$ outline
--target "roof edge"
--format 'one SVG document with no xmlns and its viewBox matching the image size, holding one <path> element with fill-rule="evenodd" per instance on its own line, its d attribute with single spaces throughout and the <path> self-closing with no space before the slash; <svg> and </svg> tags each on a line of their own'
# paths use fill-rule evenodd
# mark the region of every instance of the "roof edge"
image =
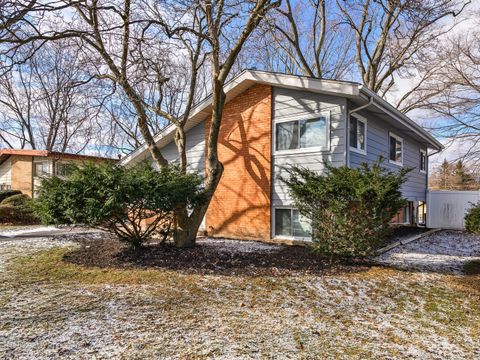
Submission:
<svg viewBox="0 0 480 360">
<path fill-rule="evenodd" d="M 245 82 L 249 82 L 269 85 L 273 87 L 277 87 L 297 89 L 303 89 L 307 91 L 348 97 L 355 98 L 363 94 L 374 98 L 375 104 L 405 126 L 410 128 L 426 141 L 431 147 L 437 150 L 441 150 L 445 147 L 438 140 L 407 116 L 383 99 L 377 94 L 360 83 L 347 81 L 320 79 L 299 75 L 294 75 L 258 70 L 245 69 L 238 74 L 225 84 L 224 91 L 226 94 L 237 86 Z M 190 119 L 200 116 L 211 106 L 211 93 L 194 106 L 191 112 Z M 127 164 L 148 150 L 147 145 L 143 144 L 119 161 L 122 166 Z M 154 136 L 155 143 L 175 131 L 175 125 L 170 123 Z"/>
</svg>

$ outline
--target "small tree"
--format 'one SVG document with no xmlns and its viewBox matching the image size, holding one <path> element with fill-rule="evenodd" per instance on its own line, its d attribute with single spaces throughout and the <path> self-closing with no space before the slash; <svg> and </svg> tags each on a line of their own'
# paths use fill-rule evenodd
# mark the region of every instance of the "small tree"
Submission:
<svg viewBox="0 0 480 360">
<path fill-rule="evenodd" d="M 288 187 L 295 204 L 301 213 L 311 220 L 312 230 L 313 247 L 319 254 L 334 257 L 350 257 L 371 255 L 388 233 L 390 221 L 405 203 L 400 190 L 410 169 L 403 168 L 398 172 L 389 171 L 383 168 L 380 160 L 375 164 L 371 166 L 364 164 L 359 168 L 335 167 L 325 163 L 326 171 L 322 174 L 300 167 L 294 166 L 287 170 L 290 177 L 281 179 Z"/>
<path fill-rule="evenodd" d="M 98 164 L 88 163 L 79 167 L 73 166 L 70 175 L 65 179 L 55 177 L 43 179 L 36 205 L 36 212 L 45 224 L 83 224 L 108 231 L 117 235 L 119 239 L 128 243 L 134 248 L 138 248 L 156 233 L 160 233 L 166 238 L 175 227 L 175 216 L 177 209 L 184 207 L 192 207 L 202 203 L 204 199 L 202 180 L 198 175 L 184 173 L 174 166 L 166 166 L 156 172 L 149 164 L 144 163 L 130 168 L 118 167 L 110 163 Z"/>
</svg>

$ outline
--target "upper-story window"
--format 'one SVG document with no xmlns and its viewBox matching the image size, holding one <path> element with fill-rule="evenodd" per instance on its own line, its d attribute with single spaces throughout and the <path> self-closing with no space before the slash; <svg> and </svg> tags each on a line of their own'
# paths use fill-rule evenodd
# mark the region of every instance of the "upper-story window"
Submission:
<svg viewBox="0 0 480 360">
<path fill-rule="evenodd" d="M 400 137 L 390 132 L 389 137 L 389 161 L 397 165 L 403 165 L 403 139 Z"/>
<path fill-rule="evenodd" d="M 41 161 L 37 162 L 34 162 L 34 176 L 39 177 L 44 176 L 49 174 L 49 165 L 48 161 Z"/>
<path fill-rule="evenodd" d="M 350 148 L 354 151 L 366 154 L 366 143 L 367 127 L 367 123 L 366 119 L 360 116 L 356 115 L 351 115 L 349 122 L 349 136 Z"/>
<path fill-rule="evenodd" d="M 427 155 L 425 150 L 421 149 L 420 152 L 420 161 L 419 168 L 421 172 L 426 172 L 427 160 Z"/>
<path fill-rule="evenodd" d="M 276 151 L 283 152 L 293 151 L 301 149 L 307 149 L 311 150 L 318 149 L 323 150 L 328 147 L 329 135 L 329 115 L 323 114 L 317 117 L 309 119 L 303 119 L 291 121 L 283 121 L 276 124 L 275 132 L 276 144 Z"/>
</svg>

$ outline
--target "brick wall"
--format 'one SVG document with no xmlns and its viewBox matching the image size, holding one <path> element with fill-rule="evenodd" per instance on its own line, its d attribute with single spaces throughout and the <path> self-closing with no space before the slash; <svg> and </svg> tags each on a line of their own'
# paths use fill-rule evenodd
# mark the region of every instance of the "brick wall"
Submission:
<svg viewBox="0 0 480 360">
<path fill-rule="evenodd" d="M 16 156 L 11 157 L 12 164 L 11 179 L 11 185 L 12 189 L 21 191 L 28 196 L 32 197 L 33 184 L 33 156 Z"/>
<path fill-rule="evenodd" d="M 255 85 L 230 101 L 225 107 L 219 137 L 218 151 L 220 160 L 224 166 L 224 173 L 210 204 L 206 216 L 206 229 L 211 236 L 250 239 L 266 240 L 270 239 L 271 140 L 271 124 L 272 90 L 270 86 L 260 85 Z M 208 138 L 209 121 L 205 121 L 206 133 Z"/>
</svg>

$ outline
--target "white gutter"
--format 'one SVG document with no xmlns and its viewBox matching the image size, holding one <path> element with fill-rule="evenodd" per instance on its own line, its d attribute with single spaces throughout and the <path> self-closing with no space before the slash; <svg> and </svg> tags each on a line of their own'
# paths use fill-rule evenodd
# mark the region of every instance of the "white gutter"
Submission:
<svg viewBox="0 0 480 360">
<path fill-rule="evenodd" d="M 346 124 L 346 166 L 350 168 L 350 130 L 350 116 L 355 113 L 372 105 L 373 105 L 373 97 L 370 97 L 368 103 L 348 111 L 347 115 Z"/>
</svg>

